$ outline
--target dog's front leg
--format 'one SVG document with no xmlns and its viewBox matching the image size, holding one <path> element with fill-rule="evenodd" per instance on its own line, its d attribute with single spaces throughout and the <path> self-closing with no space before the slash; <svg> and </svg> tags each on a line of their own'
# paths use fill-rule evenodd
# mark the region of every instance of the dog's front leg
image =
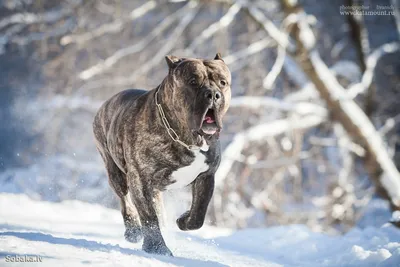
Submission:
<svg viewBox="0 0 400 267">
<path fill-rule="evenodd" d="M 214 174 L 200 174 L 195 180 L 192 185 L 192 204 L 190 210 L 181 215 L 177 220 L 178 227 L 182 230 L 195 230 L 201 228 L 204 222 L 205 217 L 208 205 L 212 196 L 214 189 Z"/>
<path fill-rule="evenodd" d="M 171 252 L 166 245 L 161 233 L 155 205 L 154 196 L 155 198 L 154 190 L 149 183 L 142 180 L 136 170 L 130 170 L 127 175 L 129 183 L 129 187 L 130 193 L 132 200 L 135 205 L 139 215 L 142 227 L 142 231 L 144 239 L 142 249 L 149 253 L 165 255 L 172 256 Z"/>
</svg>

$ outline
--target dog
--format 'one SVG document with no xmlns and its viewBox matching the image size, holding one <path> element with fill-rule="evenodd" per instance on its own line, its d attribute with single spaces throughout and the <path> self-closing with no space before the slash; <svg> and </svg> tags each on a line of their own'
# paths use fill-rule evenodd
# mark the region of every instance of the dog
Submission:
<svg viewBox="0 0 400 267">
<path fill-rule="evenodd" d="M 168 74 L 157 88 L 148 91 L 136 89 L 125 90 L 113 96 L 103 104 L 95 116 L 93 124 L 93 130 L 96 142 L 96 146 L 104 161 L 110 185 L 120 200 L 122 214 L 125 226 L 125 239 L 131 242 L 138 242 L 143 238 L 143 250 L 149 253 L 173 256 L 166 245 L 160 230 L 161 191 L 192 185 L 192 203 L 190 209 L 177 219 L 177 225 L 182 231 L 199 229 L 203 225 L 208 205 L 214 191 L 214 175 L 218 168 L 221 158 L 219 136 L 222 126 L 222 120 L 228 109 L 231 96 L 231 73 L 218 52 L 213 60 L 169 56 L 165 57 L 169 69 Z"/>
</svg>

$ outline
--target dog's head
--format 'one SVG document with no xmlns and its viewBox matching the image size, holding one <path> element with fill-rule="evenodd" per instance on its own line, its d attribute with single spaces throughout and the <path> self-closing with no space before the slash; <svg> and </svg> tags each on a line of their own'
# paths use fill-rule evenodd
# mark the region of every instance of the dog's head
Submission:
<svg viewBox="0 0 400 267">
<path fill-rule="evenodd" d="M 228 109 L 231 97 L 231 74 L 227 66 L 222 59 L 219 52 L 213 60 L 186 58 L 180 58 L 173 56 L 166 56 L 166 60 L 169 68 L 168 80 L 173 83 L 172 101 L 174 108 L 181 111 L 182 119 L 185 118 L 192 131 L 195 131 L 201 134 L 207 134 L 212 135 L 220 131 L 222 127 L 222 119 Z"/>
</svg>

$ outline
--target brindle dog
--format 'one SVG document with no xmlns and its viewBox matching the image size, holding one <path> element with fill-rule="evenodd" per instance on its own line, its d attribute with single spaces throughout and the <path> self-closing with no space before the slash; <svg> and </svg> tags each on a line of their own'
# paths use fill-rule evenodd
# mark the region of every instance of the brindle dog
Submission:
<svg viewBox="0 0 400 267">
<path fill-rule="evenodd" d="M 125 237 L 128 241 L 137 242 L 144 236 L 143 248 L 146 252 L 173 256 L 167 247 L 160 231 L 159 222 L 160 217 L 159 213 L 161 201 L 160 192 L 167 189 L 180 187 L 192 184 L 192 203 L 190 210 L 181 215 L 177 220 L 178 227 L 182 230 L 190 230 L 199 229 L 203 224 L 208 205 L 213 193 L 214 185 L 214 175 L 220 163 L 220 154 L 219 133 L 222 128 L 222 119 L 228 108 L 231 96 L 231 73 L 219 54 L 212 60 L 165 56 L 170 72 L 157 88 L 148 91 L 132 89 L 120 92 L 104 103 L 94 118 L 93 128 L 97 147 L 104 161 L 111 186 L 120 199 L 122 215 L 126 229 Z"/>
</svg>

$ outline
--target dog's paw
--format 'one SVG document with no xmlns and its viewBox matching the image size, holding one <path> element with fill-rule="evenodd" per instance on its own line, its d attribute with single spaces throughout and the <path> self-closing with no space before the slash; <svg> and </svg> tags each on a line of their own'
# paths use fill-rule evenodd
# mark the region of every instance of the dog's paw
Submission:
<svg viewBox="0 0 400 267">
<path fill-rule="evenodd" d="M 146 242 L 146 240 L 145 240 L 142 247 L 143 251 L 147 252 L 148 253 L 161 255 L 173 257 L 173 254 L 163 242 L 156 243 L 152 242 Z"/>
<path fill-rule="evenodd" d="M 137 243 L 142 240 L 143 236 L 141 229 L 137 227 L 133 227 L 135 228 L 126 228 L 125 233 L 124 235 L 126 240 L 133 243 Z"/>
<path fill-rule="evenodd" d="M 190 216 L 190 212 L 188 211 L 187 211 L 179 217 L 176 221 L 177 224 L 179 228 L 180 229 L 184 231 L 191 230 L 196 230 L 202 227 L 202 226 L 204 222 L 203 220 L 197 220 Z"/>
</svg>

